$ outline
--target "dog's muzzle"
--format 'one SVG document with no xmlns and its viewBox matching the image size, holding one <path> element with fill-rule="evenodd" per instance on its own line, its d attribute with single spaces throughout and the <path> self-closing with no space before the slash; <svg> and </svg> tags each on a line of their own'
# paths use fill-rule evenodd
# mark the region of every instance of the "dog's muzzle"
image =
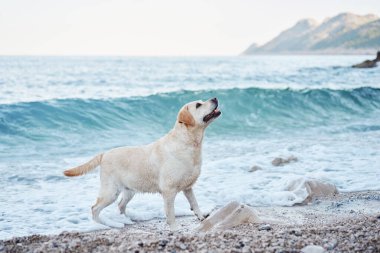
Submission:
<svg viewBox="0 0 380 253">
<path fill-rule="evenodd" d="M 208 114 L 205 117 L 204 115 L 203 121 L 207 123 L 209 121 L 214 118 L 220 117 L 221 113 L 218 108 L 218 102 L 217 98 L 213 98 L 209 100 L 215 105 L 215 106 L 212 112 Z"/>
</svg>

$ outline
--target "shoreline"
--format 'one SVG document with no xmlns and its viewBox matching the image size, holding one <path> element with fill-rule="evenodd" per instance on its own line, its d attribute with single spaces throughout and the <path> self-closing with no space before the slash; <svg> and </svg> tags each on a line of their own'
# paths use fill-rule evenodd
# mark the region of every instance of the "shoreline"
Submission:
<svg viewBox="0 0 380 253">
<path fill-rule="evenodd" d="M 58 235 L 33 235 L 13 238 L 8 240 L 0 240 L 0 252 L 47 252 L 121 252 L 125 251 L 142 252 L 160 251 L 167 252 L 275 252 L 298 252 L 304 247 L 310 245 L 319 245 L 329 252 L 339 252 L 344 251 L 380 252 L 380 191 L 363 191 L 359 192 L 344 192 L 331 197 L 318 198 L 310 205 L 286 207 L 277 206 L 263 207 L 252 207 L 261 219 L 259 223 L 244 224 L 224 231 L 214 231 L 207 233 L 194 232 L 199 223 L 194 216 L 186 217 L 176 217 L 180 230 L 174 233 L 169 231 L 164 219 L 158 219 L 127 225 L 122 229 L 107 229 L 88 232 L 63 232 Z"/>
</svg>

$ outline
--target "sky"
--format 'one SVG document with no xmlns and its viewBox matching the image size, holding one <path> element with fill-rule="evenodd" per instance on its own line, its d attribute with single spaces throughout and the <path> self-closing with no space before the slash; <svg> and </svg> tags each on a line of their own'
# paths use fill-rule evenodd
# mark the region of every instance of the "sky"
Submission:
<svg viewBox="0 0 380 253">
<path fill-rule="evenodd" d="M 313 18 L 319 21 L 343 12 L 350 12 L 363 15 L 373 13 L 380 16 L 380 0 L 220 0 L 63 0 L 0 0 L 0 55 L 111 55 L 134 56 L 191 56 L 236 55 L 242 52 L 252 43 L 262 44 L 268 41 L 303 18 Z"/>
</svg>

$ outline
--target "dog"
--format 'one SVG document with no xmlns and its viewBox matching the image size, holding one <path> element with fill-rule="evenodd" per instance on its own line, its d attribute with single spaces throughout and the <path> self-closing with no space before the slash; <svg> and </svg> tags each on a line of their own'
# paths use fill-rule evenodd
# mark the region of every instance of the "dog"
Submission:
<svg viewBox="0 0 380 253">
<path fill-rule="evenodd" d="M 118 206 L 121 214 L 125 214 L 126 206 L 136 193 L 160 193 L 163 197 L 167 223 L 172 231 L 178 230 L 175 219 L 174 201 L 177 194 L 182 191 L 189 202 L 191 209 L 200 221 L 206 218 L 200 210 L 192 188 L 200 174 L 202 161 L 202 144 L 205 130 L 214 120 L 220 116 L 221 112 L 218 108 L 218 101 L 216 97 L 205 101 L 194 101 L 186 104 L 179 111 L 176 122 L 172 130 L 164 136 L 156 141 L 145 146 L 127 147 L 119 147 L 98 155 L 88 162 L 77 167 L 64 171 L 64 175 L 70 177 L 83 175 L 99 166 L 101 167 L 100 174 L 101 185 L 96 203 L 92 208 L 93 221 L 112 227 L 99 217 L 100 212 L 106 207 L 113 203 L 121 192 L 122 198 Z"/>
</svg>

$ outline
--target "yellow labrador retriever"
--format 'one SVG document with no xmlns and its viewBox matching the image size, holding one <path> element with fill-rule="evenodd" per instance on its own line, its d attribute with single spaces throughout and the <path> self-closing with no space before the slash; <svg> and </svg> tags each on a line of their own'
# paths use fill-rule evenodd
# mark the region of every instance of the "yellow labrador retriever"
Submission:
<svg viewBox="0 0 380 253">
<path fill-rule="evenodd" d="M 119 226 L 124 224 L 110 225 L 99 217 L 100 212 L 115 201 L 121 192 L 122 198 L 118 206 L 121 214 L 125 214 L 126 205 L 132 199 L 136 192 L 159 193 L 163 196 L 167 221 L 172 231 L 177 229 L 175 220 L 174 201 L 177 193 L 183 191 L 189 202 L 191 208 L 200 220 L 204 219 L 196 200 L 192 188 L 200 174 L 202 159 L 202 143 L 206 127 L 216 118 L 222 114 L 218 109 L 218 101 L 216 97 L 205 101 L 194 101 L 183 106 L 179 112 L 174 128 L 167 134 L 155 142 L 144 146 L 116 148 L 98 155 L 88 162 L 80 166 L 64 171 L 65 175 L 70 177 L 82 175 L 86 173 L 100 165 L 101 169 L 100 174 L 101 185 L 99 195 L 96 203 L 92 208 L 93 219 L 99 223 L 110 226 Z"/>
</svg>

